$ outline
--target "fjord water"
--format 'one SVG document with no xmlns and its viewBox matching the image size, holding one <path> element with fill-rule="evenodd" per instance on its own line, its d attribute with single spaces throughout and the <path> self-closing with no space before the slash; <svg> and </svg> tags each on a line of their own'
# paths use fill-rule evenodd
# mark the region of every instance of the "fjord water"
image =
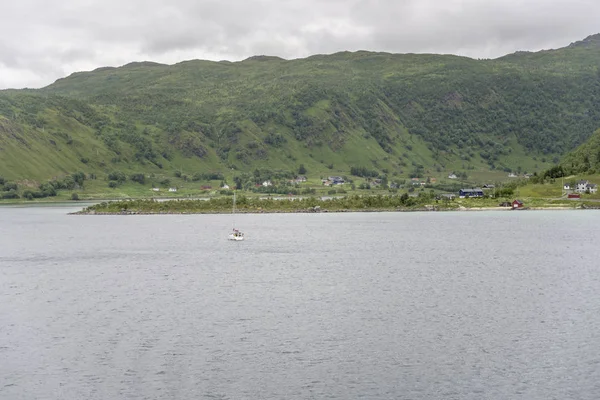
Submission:
<svg viewBox="0 0 600 400">
<path fill-rule="evenodd" d="M 248 236 L 244 243 L 225 240 L 232 227 L 232 215 L 72 216 L 65 207 L 2 207 L 0 211 L 0 399 L 356 399 L 599 399 L 600 395 L 600 212 L 594 211 L 290 214 L 235 215 L 236 223 Z"/>
</svg>

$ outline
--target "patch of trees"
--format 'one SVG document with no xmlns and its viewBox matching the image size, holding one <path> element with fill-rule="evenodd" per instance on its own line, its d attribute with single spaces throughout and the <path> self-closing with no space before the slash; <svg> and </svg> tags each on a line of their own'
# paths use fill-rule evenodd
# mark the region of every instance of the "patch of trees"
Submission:
<svg viewBox="0 0 600 400">
<path fill-rule="evenodd" d="M 218 180 L 224 180 L 224 175 L 220 172 L 210 172 L 202 173 L 198 172 L 193 174 L 192 179 L 194 181 L 199 181 Z"/>
<path fill-rule="evenodd" d="M 17 192 L 18 190 L 18 186 L 16 183 L 7 181 L 2 177 L 0 177 L 0 198 L 5 199 L 14 199 L 19 198 L 19 196 Z"/>
<path fill-rule="evenodd" d="M 379 176 L 379 172 L 375 170 L 369 170 L 368 168 L 364 167 L 356 167 L 354 166 L 350 168 L 350 174 L 354 176 L 364 177 L 366 178 L 371 177 L 375 177 Z"/>
<path fill-rule="evenodd" d="M 282 134 L 273 132 L 269 132 L 264 140 L 264 144 L 270 145 L 274 147 L 280 147 L 286 143 L 287 139 Z"/>
</svg>

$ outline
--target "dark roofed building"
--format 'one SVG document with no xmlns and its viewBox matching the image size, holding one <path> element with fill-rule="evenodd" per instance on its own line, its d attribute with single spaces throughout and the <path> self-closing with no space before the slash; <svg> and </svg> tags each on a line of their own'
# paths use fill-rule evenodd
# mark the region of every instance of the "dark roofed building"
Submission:
<svg viewBox="0 0 600 400">
<path fill-rule="evenodd" d="M 480 188 L 474 188 L 470 189 L 460 189 L 459 192 L 459 197 L 461 198 L 476 197 L 483 197 L 484 193 L 482 189 Z"/>
</svg>

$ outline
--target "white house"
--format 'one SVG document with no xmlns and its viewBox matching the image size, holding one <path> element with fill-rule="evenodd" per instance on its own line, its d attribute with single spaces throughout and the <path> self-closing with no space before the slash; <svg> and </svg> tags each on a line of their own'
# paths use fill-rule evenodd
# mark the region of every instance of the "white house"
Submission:
<svg viewBox="0 0 600 400">
<path fill-rule="evenodd" d="M 152 191 L 158 192 L 161 190 L 158 188 L 152 188 Z"/>
<path fill-rule="evenodd" d="M 453 173 L 449 175 L 448 178 L 451 179 L 457 179 L 457 176 Z"/>
<path fill-rule="evenodd" d="M 272 186 L 272 182 L 269 180 L 265 181 L 262 184 L 262 186 L 266 187 L 271 186 Z"/>
<path fill-rule="evenodd" d="M 571 190 L 571 187 L 569 183 L 565 183 L 563 187 L 563 190 Z"/>
<path fill-rule="evenodd" d="M 511 172 L 511 173 L 508 174 L 508 177 L 511 178 L 516 178 L 517 176 L 517 175 Z"/>
<path fill-rule="evenodd" d="M 177 192 L 177 188 L 171 187 L 170 189 L 169 187 L 169 192 Z"/>
<path fill-rule="evenodd" d="M 597 184 L 590 183 L 589 181 L 585 180 L 580 180 L 579 182 L 578 180 L 575 190 L 575 192 L 582 193 L 587 193 L 585 192 L 593 193 L 597 193 Z"/>
<path fill-rule="evenodd" d="M 229 185 L 225 184 L 222 186 L 222 190 L 223 189 L 227 190 L 230 189 Z"/>
<path fill-rule="evenodd" d="M 585 180 L 579 180 L 581 181 L 577 182 L 575 191 L 581 193 L 581 192 L 585 192 L 588 184 L 589 182 Z"/>
</svg>

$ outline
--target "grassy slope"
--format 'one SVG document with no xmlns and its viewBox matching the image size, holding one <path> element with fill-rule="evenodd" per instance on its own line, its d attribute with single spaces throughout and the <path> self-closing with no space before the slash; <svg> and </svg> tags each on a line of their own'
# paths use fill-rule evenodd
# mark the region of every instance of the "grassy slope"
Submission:
<svg viewBox="0 0 600 400">
<path fill-rule="evenodd" d="M 79 170 L 98 174 L 101 179 L 111 170 L 172 176 L 175 169 L 186 173 L 220 171 L 230 177 L 257 168 L 292 170 L 304 163 L 311 179 L 332 174 L 348 174 L 350 166 L 362 166 L 406 178 L 411 171 L 442 179 L 451 171 L 466 171 L 474 182 L 497 180 L 507 175 L 502 168 L 526 171 L 548 168 L 560 151 L 569 150 L 587 138 L 599 118 L 600 90 L 597 65 L 600 60 L 596 37 L 563 49 L 534 53 L 518 53 L 495 60 L 478 61 L 456 56 L 345 52 L 290 61 L 259 56 L 238 63 L 189 61 L 170 66 L 151 63 L 134 63 L 118 68 L 106 68 L 71 75 L 42 90 L 0 91 L 0 175 L 10 179 L 42 180 Z M 277 147 L 264 142 L 269 134 L 280 135 L 285 141 Z M 140 156 L 140 143 L 151 146 L 150 157 Z M 132 184 L 124 188 L 135 193 L 139 189 Z M 117 144 L 113 147 L 106 145 L 111 139 Z M 496 169 L 490 169 L 489 155 Z"/>
</svg>

